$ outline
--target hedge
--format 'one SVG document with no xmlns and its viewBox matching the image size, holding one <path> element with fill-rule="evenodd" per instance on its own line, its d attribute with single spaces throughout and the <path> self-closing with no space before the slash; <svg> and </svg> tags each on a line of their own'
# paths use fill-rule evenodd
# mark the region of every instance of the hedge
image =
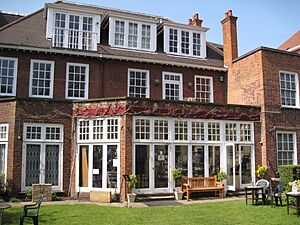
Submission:
<svg viewBox="0 0 300 225">
<path fill-rule="evenodd" d="M 288 192 L 289 192 L 293 189 L 291 188 L 293 187 L 289 186 L 289 182 L 291 182 L 297 179 L 300 179 L 300 165 L 281 165 L 283 166 L 279 166 L 280 180 L 285 186 L 285 190 L 282 196 L 284 202 L 285 201 L 286 203 L 286 198 L 285 193 Z"/>
</svg>

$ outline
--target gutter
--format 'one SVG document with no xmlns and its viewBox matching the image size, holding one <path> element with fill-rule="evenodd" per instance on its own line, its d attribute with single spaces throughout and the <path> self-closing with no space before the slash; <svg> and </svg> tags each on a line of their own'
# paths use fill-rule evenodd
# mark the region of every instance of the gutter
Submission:
<svg viewBox="0 0 300 225">
<path fill-rule="evenodd" d="M 196 64 L 186 63 L 175 62 L 152 59 L 138 58 L 129 57 L 125 56 L 119 56 L 94 52 L 72 51 L 65 49 L 44 48 L 32 47 L 24 46 L 12 45 L 0 44 L 0 50 L 1 48 L 8 49 L 12 49 L 16 50 L 41 52 L 46 53 L 61 54 L 79 56 L 90 57 L 102 59 L 124 60 L 127 61 L 136 61 L 146 63 L 160 64 L 165 65 L 178 66 L 195 68 L 200 69 L 204 69 L 211 70 L 227 72 L 227 68 L 222 67 L 208 66 Z"/>
</svg>

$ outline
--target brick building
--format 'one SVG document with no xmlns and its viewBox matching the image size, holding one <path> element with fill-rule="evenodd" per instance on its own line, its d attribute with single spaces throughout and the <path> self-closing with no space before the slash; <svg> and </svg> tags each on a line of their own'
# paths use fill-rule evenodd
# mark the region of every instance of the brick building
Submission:
<svg viewBox="0 0 300 225">
<path fill-rule="evenodd" d="M 93 189 L 124 193 L 124 181 L 121 175 L 135 173 L 139 180 L 136 193 L 170 193 L 176 185 L 171 176 L 171 168 L 176 167 L 182 168 L 183 176 L 211 176 L 220 168 L 228 173 L 227 183 L 230 190 L 241 189 L 255 179 L 255 165 L 268 163 L 263 160 L 267 155 L 266 145 L 261 145 L 265 131 L 264 114 L 264 105 L 252 100 L 235 99 L 243 86 L 237 83 L 233 85 L 234 74 L 238 63 L 243 61 L 245 56 L 231 62 L 237 56 L 236 19 L 229 10 L 223 22 L 224 46 L 206 41 L 206 29 L 196 13 L 186 24 L 180 24 L 163 17 L 81 4 L 59 1 L 55 3 L 46 4 L 44 8 L 0 28 L 0 137 L 1 171 L 7 174 L 7 180 L 13 184 L 14 190 L 24 192 L 34 183 L 51 183 L 54 191 L 76 195 L 89 192 Z"/>
<path fill-rule="evenodd" d="M 241 104 L 261 107 L 260 117 L 261 125 L 261 139 L 260 137 L 261 152 L 256 151 L 256 161 L 257 165 L 263 165 L 267 166 L 269 175 L 274 176 L 275 172 L 278 171 L 278 166 L 289 164 L 298 164 L 300 157 L 300 152 L 296 150 L 300 148 L 300 107 L 299 78 L 300 66 L 299 68 L 300 56 L 295 48 L 286 48 L 282 46 L 297 47 L 290 44 L 297 44 L 295 42 L 298 32 L 280 47 L 285 49 L 285 50 L 262 47 L 257 48 L 237 58 L 236 19 L 231 13 L 230 21 L 228 30 L 233 30 L 231 39 L 224 38 L 224 47 L 226 44 L 226 40 L 233 40 L 231 51 L 227 53 L 230 60 L 227 62 L 228 70 L 228 104 Z"/>
</svg>

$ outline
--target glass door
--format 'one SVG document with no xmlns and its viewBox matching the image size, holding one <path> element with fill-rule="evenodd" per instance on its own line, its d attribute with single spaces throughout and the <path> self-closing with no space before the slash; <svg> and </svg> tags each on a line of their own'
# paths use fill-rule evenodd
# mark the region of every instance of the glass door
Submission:
<svg viewBox="0 0 300 225">
<path fill-rule="evenodd" d="M 135 173 L 137 177 L 138 182 L 136 188 L 137 189 L 149 189 L 150 187 L 150 182 L 149 184 L 150 178 L 150 169 L 149 171 L 150 165 L 150 145 L 135 145 Z"/>
<path fill-rule="evenodd" d="M 155 145 L 154 148 L 154 188 L 157 189 L 166 189 L 168 188 L 169 178 L 168 173 L 169 175 L 169 169 L 168 145 Z"/>
<path fill-rule="evenodd" d="M 182 145 L 176 145 L 175 148 L 175 167 L 181 170 L 182 172 L 181 176 L 184 177 L 188 177 L 188 146 L 186 145 L 180 146 Z M 180 179 L 177 179 L 175 185 L 175 187 L 180 187 Z"/>
<path fill-rule="evenodd" d="M 239 146 L 240 154 L 240 163 L 241 167 L 240 176 L 240 180 L 241 182 L 240 187 L 243 188 L 246 186 L 250 185 L 252 180 L 252 168 L 254 168 L 254 166 L 252 167 L 253 158 L 252 147 L 251 145 L 241 145 Z"/>
<path fill-rule="evenodd" d="M 103 167 L 103 146 L 101 145 L 94 145 L 93 148 L 93 172 L 92 170 L 93 176 L 93 187 L 96 188 L 102 188 L 103 183 L 102 185 Z"/>
<path fill-rule="evenodd" d="M 236 163 L 235 158 L 236 160 L 235 148 L 234 144 L 229 144 L 227 145 L 226 146 L 226 152 L 227 170 L 227 182 L 228 190 L 235 191 L 236 189 L 236 181 L 235 177 L 236 171 L 235 165 Z"/>
</svg>

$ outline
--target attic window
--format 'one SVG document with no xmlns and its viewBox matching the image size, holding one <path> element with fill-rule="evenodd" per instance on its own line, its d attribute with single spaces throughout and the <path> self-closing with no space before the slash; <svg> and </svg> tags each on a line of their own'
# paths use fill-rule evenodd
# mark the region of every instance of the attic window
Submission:
<svg viewBox="0 0 300 225">
<path fill-rule="evenodd" d="M 46 36 L 52 39 L 52 43 L 53 47 L 65 48 L 87 50 L 97 50 L 97 44 L 100 40 L 100 26 L 99 28 L 100 20 L 100 15 L 85 15 L 69 12 L 54 11 L 53 9 L 49 9 L 48 13 L 47 28 L 47 32 Z"/>
<path fill-rule="evenodd" d="M 109 27 L 109 44 L 113 47 L 117 47 L 135 49 L 139 50 L 154 51 L 156 50 L 156 24 L 151 24 L 144 22 L 136 21 L 110 17 Z"/>
<path fill-rule="evenodd" d="M 198 57 L 205 58 L 206 56 L 206 41 L 205 32 L 201 31 L 192 30 L 188 30 L 180 28 L 174 27 L 165 26 L 164 31 L 164 48 L 166 53 L 181 55 L 193 56 Z"/>
</svg>

